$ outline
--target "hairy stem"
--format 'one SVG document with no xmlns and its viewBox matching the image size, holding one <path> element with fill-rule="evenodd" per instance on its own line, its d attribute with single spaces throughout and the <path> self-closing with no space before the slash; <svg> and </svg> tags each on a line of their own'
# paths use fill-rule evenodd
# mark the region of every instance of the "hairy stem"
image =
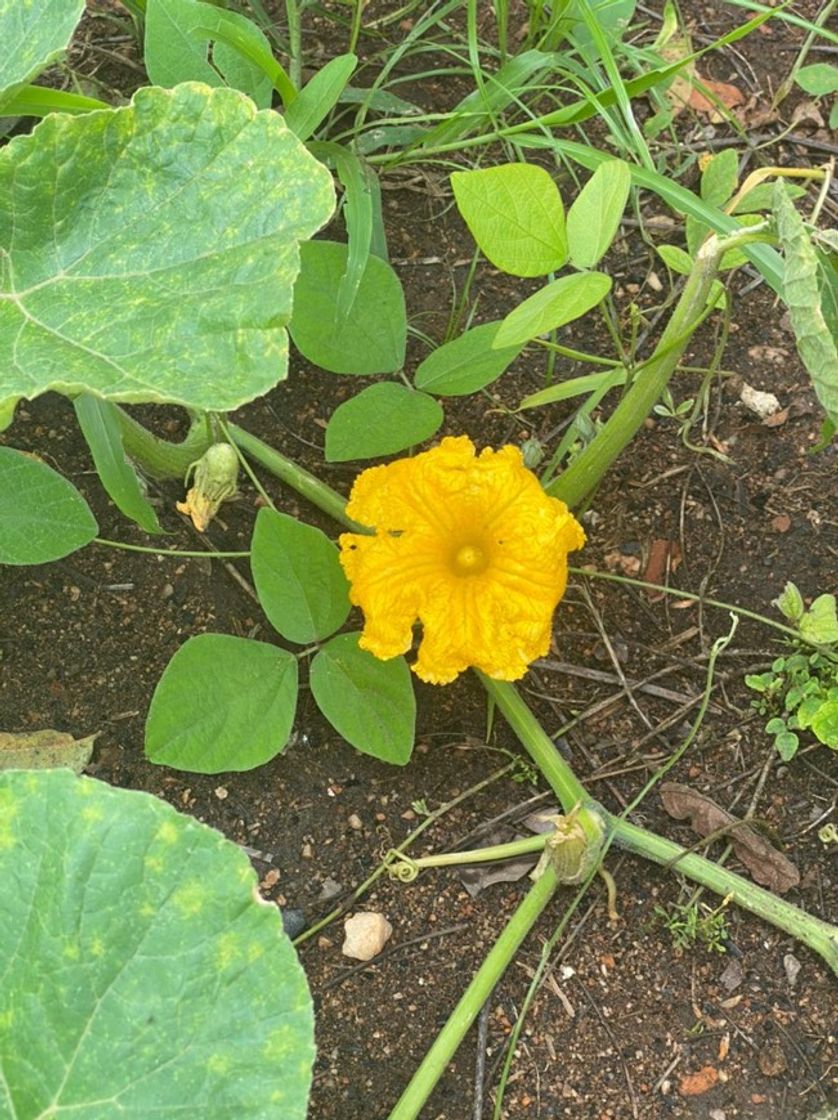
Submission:
<svg viewBox="0 0 838 1120">
<path fill-rule="evenodd" d="M 211 418 L 206 412 L 193 416 L 189 430 L 184 440 L 179 443 L 170 442 L 156 436 L 121 408 L 116 407 L 125 451 L 150 476 L 161 479 L 170 478 L 183 479 L 190 465 L 200 458 L 214 440 Z"/>
<path fill-rule="evenodd" d="M 546 485 L 546 492 L 574 508 L 590 496 L 606 472 L 640 429 L 671 378 L 705 310 L 707 299 L 722 257 L 729 249 L 749 241 L 762 238 L 762 233 L 754 227 L 725 237 L 712 234 L 699 250 L 694 266 L 651 358 L 638 374 L 612 415 L 589 445 L 578 455 L 564 472 Z"/>
<path fill-rule="evenodd" d="M 838 928 L 810 915 L 787 901 L 717 864 L 685 849 L 670 841 L 617 816 L 605 813 L 606 825 L 615 842 L 622 848 L 640 855 L 656 863 L 674 867 L 679 873 L 724 897 L 729 897 L 739 905 L 766 921 L 790 934 L 820 955 L 833 970 L 838 974 Z"/>
<path fill-rule="evenodd" d="M 349 518 L 346 512 L 346 498 L 285 456 L 237 425 L 229 424 L 228 431 L 240 449 L 316 506 L 355 532 L 369 531 Z"/>
</svg>

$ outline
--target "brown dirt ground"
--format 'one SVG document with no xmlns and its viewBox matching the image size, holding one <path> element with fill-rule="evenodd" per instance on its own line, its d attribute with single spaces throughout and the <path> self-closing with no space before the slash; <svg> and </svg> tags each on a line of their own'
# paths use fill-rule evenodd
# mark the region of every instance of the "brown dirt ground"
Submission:
<svg viewBox="0 0 838 1120">
<path fill-rule="evenodd" d="M 153 792 L 251 848 L 266 896 L 315 922 L 370 873 L 384 851 L 416 826 L 415 801 L 437 808 L 505 764 L 516 742 L 500 718 L 488 730 L 485 696 L 468 676 L 443 690 L 420 685 L 416 757 L 406 769 L 389 768 L 353 751 L 321 718 L 304 690 L 292 747 L 258 772 L 203 777 L 152 766 L 143 758 L 143 723 L 152 691 L 173 651 L 192 634 L 214 630 L 276 640 L 246 588 L 220 561 L 147 558 L 93 546 L 47 567 L 5 570 L 0 587 L 0 711 L 7 731 L 55 727 L 78 735 L 101 732 L 90 774 L 116 785 Z M 730 910 L 725 954 L 677 950 L 656 912 L 692 895 L 678 875 L 616 852 L 608 861 L 618 883 L 619 924 L 610 926 L 599 884 L 577 910 L 525 1022 L 504 1103 L 507 1118 L 801 1120 L 833 1107 L 835 990 L 824 963 L 789 937 L 740 911 Z M 706 417 L 691 438 L 727 451 L 729 463 L 684 448 L 671 421 L 651 422 L 606 478 L 586 517 L 590 543 L 579 561 L 600 570 L 644 570 L 654 541 L 670 541 L 682 558 L 669 583 L 764 613 L 789 578 L 808 596 L 836 588 L 835 448 L 810 456 L 820 426 L 820 412 L 772 294 L 743 273 L 733 280 L 733 327 L 722 367 L 778 396 L 789 417 L 780 427 L 766 427 L 739 403 L 735 377 L 714 381 Z M 527 888 L 524 883 L 496 884 L 472 900 L 452 871 L 426 873 L 410 887 L 380 879 L 362 905 L 387 914 L 395 933 L 382 957 L 358 969 L 342 958 L 340 920 L 304 943 L 299 951 L 316 1000 L 319 1050 L 310 1113 L 312 1120 L 385 1118 L 470 976 Z M 575 579 L 557 614 L 553 655 L 530 672 L 523 689 L 549 733 L 580 716 L 562 744 L 580 776 L 611 809 L 619 810 L 683 738 L 703 687 L 709 646 L 730 624 L 725 612 L 593 580 Z M 741 814 L 752 805 L 800 869 L 802 883 L 788 897 L 815 915 L 834 917 L 836 874 L 816 831 L 836 802 L 836 758 L 823 748 L 804 751 L 782 766 L 751 707 L 742 674 L 770 661 L 778 648 L 771 631 L 744 621 L 720 663 L 711 709 L 693 746 L 671 774 Z M 433 170 L 384 181 L 390 251 L 405 288 L 411 322 L 439 340 L 445 330 L 454 291 L 461 291 L 473 246 L 453 210 L 445 176 Z M 486 1006 L 484 1050 L 472 1031 L 422 1115 L 427 1120 L 470 1120 L 477 1067 L 489 1117 L 499 1063 L 540 952 L 572 898 L 565 890 L 554 901 Z M 367 383 L 314 370 L 294 356 L 289 380 L 236 419 L 347 492 L 353 466 L 321 467 L 322 426 L 338 402 Z M 79 486 L 96 513 L 103 537 L 145 543 L 104 498 L 67 401 L 49 395 L 23 407 L 2 442 L 37 452 Z M 538 357 L 527 354 L 488 393 L 445 402 L 447 434 L 466 431 L 488 445 L 535 435 L 550 447 L 569 412 L 560 405 L 514 418 L 503 408 L 544 383 Z M 709 66 L 719 80 L 740 81 L 760 100 L 795 56 L 796 32 L 778 23 Z M 419 850 L 451 850 L 478 826 L 539 792 L 506 776 L 444 816 L 421 839 Z M 609 257 L 621 309 L 634 297 L 648 312 L 657 301 L 647 277 L 656 260 L 629 226 Z M 227 505 L 208 533 L 215 548 L 247 548 L 257 495 L 246 485 L 241 502 Z M 481 321 L 503 315 L 522 296 L 521 286 L 481 265 L 472 287 Z M 195 536 L 173 509 L 181 490 L 176 484 L 152 490 L 172 547 L 195 548 Z M 634 819 L 688 845 L 689 830 L 666 817 L 653 793 Z M 816 150 L 783 143 L 749 156 L 750 162 L 817 162 Z M 682 697 L 663 699 L 634 688 L 630 702 L 615 673 L 609 643 L 629 681 L 650 678 Z M 262 478 L 280 508 L 337 531 L 271 478 Z M 708 6 L 696 20 L 707 35 L 734 21 L 730 11 Z M 710 322 L 696 338 L 689 364 L 709 362 L 716 324 Z M 684 122 L 682 151 L 707 145 L 706 125 Z M 76 64 L 95 53 L 98 20 L 79 33 Z M 566 334 L 571 345 L 607 348 L 607 341 L 583 326 Z M 175 436 L 181 420 L 165 410 L 148 410 L 153 424 Z M 710 1089 L 689 1096 L 687 1076 L 709 1070 Z M 413 339 L 406 370 L 411 371 L 425 350 Z M 673 389 L 677 400 L 690 394 L 686 375 Z"/>
</svg>

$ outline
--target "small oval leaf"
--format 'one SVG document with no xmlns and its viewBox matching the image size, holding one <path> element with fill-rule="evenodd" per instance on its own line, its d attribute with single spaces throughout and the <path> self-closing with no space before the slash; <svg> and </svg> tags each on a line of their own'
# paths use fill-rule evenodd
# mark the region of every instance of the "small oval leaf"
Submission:
<svg viewBox="0 0 838 1120">
<path fill-rule="evenodd" d="M 327 461 L 338 462 L 390 455 L 422 442 L 434 435 L 443 422 L 444 416 L 441 406 L 431 397 L 391 381 L 370 386 L 338 407 L 333 414 L 326 429 L 325 452 Z"/>
<path fill-rule="evenodd" d="M 410 760 L 414 739 L 416 705 L 409 669 L 403 657 L 382 661 L 358 647 L 358 633 L 347 633 L 331 639 L 314 658 L 310 672 L 310 688 L 320 709 L 339 734 L 358 750 L 388 763 L 403 765 Z"/>
<path fill-rule="evenodd" d="M 254 769 L 280 753 L 287 743 L 294 720 L 298 683 L 297 659 L 289 652 L 268 644 L 224 634 L 200 634 L 183 643 L 168 664 L 154 692 L 146 724 L 145 751 L 150 761 L 177 769 L 206 774 Z"/>
<path fill-rule="evenodd" d="M 264 507 L 258 514 L 251 544 L 251 568 L 259 601 L 272 626 L 285 638 L 296 643 L 305 644 L 328 637 L 343 625 L 350 610 L 347 581 L 339 562 L 337 548 L 320 529 Z"/>
<path fill-rule="evenodd" d="M 349 315 L 338 316 L 341 282 L 348 266 L 348 246 L 341 243 L 319 240 L 301 245 L 301 269 L 295 285 L 293 311 L 289 329 L 295 346 L 309 361 L 331 372 L 349 374 L 393 373 L 404 364 L 407 324 L 403 290 L 397 275 L 387 262 L 373 255 L 369 255 Z"/>
<path fill-rule="evenodd" d="M 593 268 L 606 252 L 618 230 L 631 187 L 631 171 L 624 161 L 616 159 L 604 162 L 596 170 L 568 211 L 567 220 L 567 234 L 571 261 L 578 268 Z"/>
<path fill-rule="evenodd" d="M 59 559 L 85 546 L 98 534 L 98 525 L 84 498 L 68 480 L 39 460 L 8 447 L 0 447 L 0 563 L 15 565 L 41 564 Z"/>
<path fill-rule="evenodd" d="M 506 317 L 495 336 L 494 348 L 518 345 L 579 318 L 601 301 L 611 288 L 611 277 L 599 272 L 587 272 L 562 277 L 550 283 L 523 302 Z"/>
<path fill-rule="evenodd" d="M 567 262 L 568 253 L 563 206 L 557 186 L 546 170 L 534 164 L 513 163 L 491 168 L 451 173 L 451 183 L 458 208 L 478 246 L 490 262 L 504 271 L 520 277 L 536 277 L 556 270 Z"/>
<path fill-rule="evenodd" d="M 443 396 L 460 396 L 475 392 L 489 385 L 502 374 L 521 352 L 521 345 L 492 350 L 492 343 L 500 325 L 500 321 L 495 321 L 472 328 L 453 340 L 442 345 L 425 358 L 415 372 L 414 381 L 415 387 Z"/>
</svg>

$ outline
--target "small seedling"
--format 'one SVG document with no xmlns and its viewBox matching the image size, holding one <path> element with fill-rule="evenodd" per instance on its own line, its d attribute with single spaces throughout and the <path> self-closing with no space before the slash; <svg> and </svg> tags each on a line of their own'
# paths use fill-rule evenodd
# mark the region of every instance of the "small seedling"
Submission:
<svg viewBox="0 0 838 1120">
<path fill-rule="evenodd" d="M 674 948 L 682 952 L 695 945 L 703 945 L 708 953 L 725 954 L 729 933 L 726 918 L 727 898 L 715 909 L 699 903 L 674 904 L 668 908 L 656 905 L 655 912 L 671 935 Z"/>
<path fill-rule="evenodd" d="M 807 610 L 799 591 L 790 581 L 775 604 L 809 644 L 804 650 L 802 643 L 794 643 L 793 651 L 774 660 L 769 672 L 747 675 L 744 682 L 760 695 L 751 704 L 761 715 L 769 716 L 764 729 L 775 738 L 775 746 L 782 759 L 788 762 L 795 754 L 801 742 L 797 731 L 811 731 L 818 741 L 834 749 L 838 749 L 838 625 L 835 595 L 820 595 Z M 812 651 L 811 642 L 821 647 Z"/>
</svg>

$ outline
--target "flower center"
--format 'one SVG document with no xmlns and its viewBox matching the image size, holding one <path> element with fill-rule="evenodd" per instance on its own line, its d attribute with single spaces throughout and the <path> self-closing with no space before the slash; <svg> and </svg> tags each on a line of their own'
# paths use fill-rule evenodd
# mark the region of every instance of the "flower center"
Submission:
<svg viewBox="0 0 838 1120">
<path fill-rule="evenodd" d="M 484 570 L 487 564 L 487 558 L 483 549 L 475 545 L 468 544 L 459 548 L 454 557 L 454 566 L 458 575 L 466 576 L 476 574 Z"/>
</svg>

